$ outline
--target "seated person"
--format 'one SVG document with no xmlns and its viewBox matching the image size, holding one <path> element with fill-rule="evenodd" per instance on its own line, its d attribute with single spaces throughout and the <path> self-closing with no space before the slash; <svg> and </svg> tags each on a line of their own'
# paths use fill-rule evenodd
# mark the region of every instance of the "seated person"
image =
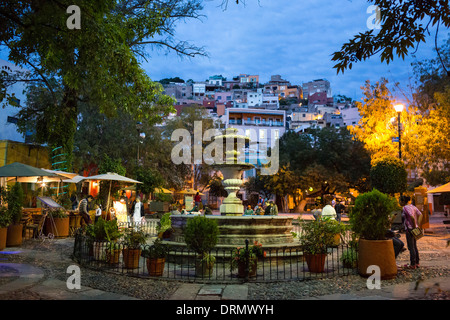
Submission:
<svg viewBox="0 0 450 320">
<path fill-rule="evenodd" d="M 250 205 L 249 204 L 246 210 L 245 209 L 244 215 L 253 215 L 254 213 L 254 211 L 252 210 Z"/>
</svg>

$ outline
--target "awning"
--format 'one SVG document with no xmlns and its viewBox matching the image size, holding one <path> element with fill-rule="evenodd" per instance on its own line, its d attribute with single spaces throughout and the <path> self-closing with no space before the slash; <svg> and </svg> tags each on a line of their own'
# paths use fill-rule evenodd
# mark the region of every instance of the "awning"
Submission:
<svg viewBox="0 0 450 320">
<path fill-rule="evenodd" d="M 450 192 L 450 183 L 447 183 L 447 184 L 440 186 L 432 190 L 426 192 L 429 193 L 437 193 Z"/>
</svg>

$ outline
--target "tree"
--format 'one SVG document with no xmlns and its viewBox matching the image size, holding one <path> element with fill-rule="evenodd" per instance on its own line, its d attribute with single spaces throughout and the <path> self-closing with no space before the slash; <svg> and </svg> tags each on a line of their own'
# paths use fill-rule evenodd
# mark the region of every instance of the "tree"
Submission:
<svg viewBox="0 0 450 320">
<path fill-rule="evenodd" d="M 372 187 L 384 193 L 392 194 L 404 192 L 407 190 L 407 172 L 404 163 L 400 159 L 393 157 L 387 157 L 378 159 L 374 162 L 370 172 L 371 181 Z"/>
<path fill-rule="evenodd" d="M 181 20 L 199 17 L 198 12 L 202 8 L 200 0 L 122 1 L 78 1 L 77 5 L 82 13 L 82 30 L 71 30 L 66 26 L 67 15 L 66 10 L 73 2 L 65 0 L 35 1 L 8 1 L 0 3 L 0 15 L 2 22 L 0 29 L 0 45 L 6 47 L 9 52 L 8 59 L 20 66 L 25 66 L 31 70 L 26 78 L 15 77 L 14 81 L 26 81 L 31 83 L 30 100 L 26 107 L 19 111 L 19 127 L 24 130 L 25 123 L 33 123 L 36 130 L 37 142 L 64 147 L 65 152 L 71 156 L 80 100 L 99 107 L 100 112 L 108 116 L 115 116 L 121 111 L 131 114 L 138 120 L 153 123 L 159 122 L 172 111 L 173 99 L 162 94 L 163 90 L 161 85 L 152 81 L 140 66 L 138 58 L 147 59 L 149 55 L 144 53 L 144 48 L 149 46 L 156 49 L 165 48 L 186 56 L 205 54 L 202 48 L 195 47 L 184 41 L 176 41 L 174 35 L 175 25 Z M 0 89 L 13 82 L 2 77 Z M 5 90 L 1 90 L 0 100 L 5 98 Z"/>
<path fill-rule="evenodd" d="M 394 59 L 394 54 L 403 59 L 416 46 L 425 41 L 425 34 L 430 32 L 429 26 L 437 26 L 436 34 L 441 24 L 446 28 L 450 27 L 450 9 L 447 1 L 434 0 L 430 1 L 420 1 L 410 0 L 400 1 L 374 0 L 369 2 L 375 5 L 380 14 L 380 19 L 381 29 L 377 32 L 373 29 L 359 34 L 355 36 L 346 43 L 343 44 L 340 51 L 334 52 L 332 60 L 337 62 L 334 68 L 337 69 L 337 73 L 342 72 L 346 69 L 351 69 L 354 63 L 365 60 L 374 55 L 380 54 L 381 62 L 386 62 L 387 64 Z M 447 76 L 450 77 L 450 72 L 447 70 Z"/>
</svg>

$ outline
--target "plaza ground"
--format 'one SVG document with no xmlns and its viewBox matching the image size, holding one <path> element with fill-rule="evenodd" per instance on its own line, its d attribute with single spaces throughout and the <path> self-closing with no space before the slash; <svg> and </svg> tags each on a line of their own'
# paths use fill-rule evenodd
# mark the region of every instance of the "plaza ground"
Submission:
<svg viewBox="0 0 450 320">
<path fill-rule="evenodd" d="M 447 227 L 442 220 L 449 220 L 441 213 L 436 213 L 430 217 L 430 226 L 425 235 L 418 243 L 421 260 L 421 268 L 414 270 L 400 270 L 397 279 L 382 281 L 380 289 L 368 289 L 365 278 L 355 275 L 330 279 L 286 282 L 260 283 L 249 282 L 240 284 L 208 284 L 134 278 L 121 275 L 113 275 L 81 268 L 81 289 L 68 289 L 66 280 L 69 276 L 66 271 L 67 267 L 76 263 L 69 257 L 73 249 L 74 238 L 51 240 L 28 240 L 20 247 L 6 249 L 0 252 L 0 300 L 163 300 L 182 301 L 215 300 L 227 301 L 266 300 L 382 300 L 390 299 L 401 300 L 413 299 L 418 300 L 450 300 L 450 268 L 449 264 L 450 248 L 446 243 L 450 239 Z M 405 251 L 399 255 L 397 262 L 401 265 L 409 263 L 409 252 Z M 303 219 L 313 219 L 308 215 L 304 215 Z M 403 233 L 401 239 L 406 244 L 405 236 Z"/>
</svg>

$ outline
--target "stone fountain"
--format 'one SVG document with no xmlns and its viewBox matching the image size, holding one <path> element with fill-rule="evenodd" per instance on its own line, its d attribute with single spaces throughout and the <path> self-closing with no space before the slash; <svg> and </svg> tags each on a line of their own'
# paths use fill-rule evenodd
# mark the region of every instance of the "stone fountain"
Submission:
<svg viewBox="0 0 450 320">
<path fill-rule="evenodd" d="M 214 164 L 213 167 L 221 172 L 224 178 L 222 182 L 228 194 L 220 207 L 221 216 L 215 215 L 206 215 L 207 218 L 216 220 L 219 228 L 219 234 L 217 248 L 228 250 L 245 245 L 245 241 L 248 240 L 252 243 L 256 241 L 260 242 L 266 249 L 277 249 L 282 248 L 299 249 L 299 244 L 291 234 L 293 217 L 256 215 L 252 216 L 243 216 L 244 208 L 242 202 L 236 195 L 240 188 L 243 182 L 241 176 L 244 171 L 254 168 L 254 165 L 240 161 L 241 150 L 245 147 L 245 143 L 250 142 L 248 137 L 237 134 L 237 129 L 233 128 L 229 128 L 224 135 L 215 136 L 215 140 L 222 139 L 225 147 L 225 162 L 221 164 Z M 173 246 L 185 247 L 183 232 L 188 220 L 196 215 L 171 215 L 173 233 L 170 239 L 170 244 Z"/>
<path fill-rule="evenodd" d="M 223 179 L 222 183 L 229 195 L 224 200 L 220 207 L 220 211 L 221 215 L 242 215 L 244 212 L 244 207 L 241 200 L 236 195 L 243 183 L 241 176 L 244 171 L 254 168 L 254 165 L 240 160 L 241 151 L 250 140 L 247 136 L 239 135 L 238 136 L 236 128 L 227 128 L 225 135 L 216 136 L 215 140 L 220 140 L 223 144 L 225 152 L 225 162 L 221 164 L 216 164 L 212 165 L 213 168 L 220 171 L 223 175 Z"/>
</svg>

